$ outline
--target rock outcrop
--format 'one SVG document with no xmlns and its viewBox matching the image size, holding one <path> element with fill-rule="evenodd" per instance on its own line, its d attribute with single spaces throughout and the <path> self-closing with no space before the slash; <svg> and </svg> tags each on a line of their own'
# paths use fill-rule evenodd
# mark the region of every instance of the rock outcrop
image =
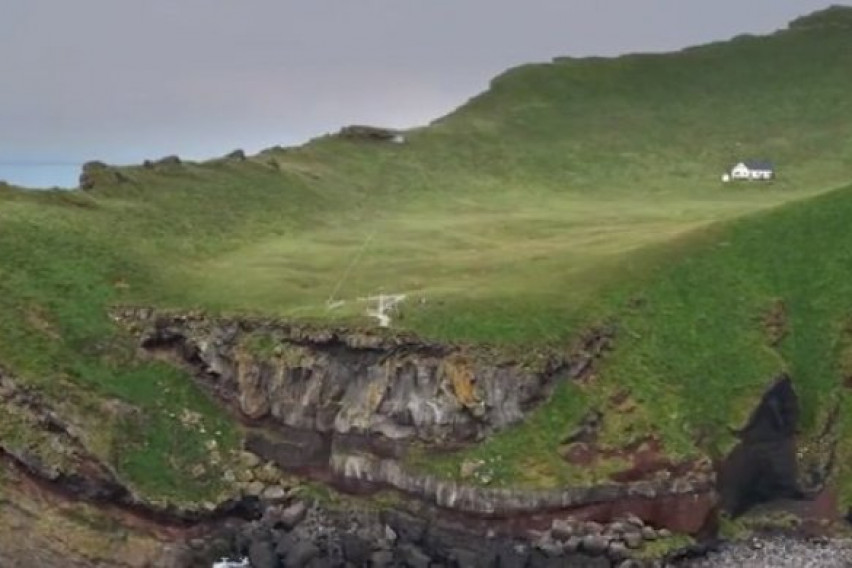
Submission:
<svg viewBox="0 0 852 568">
<path fill-rule="evenodd" d="M 410 335 L 307 328 L 274 321 L 214 320 L 199 314 L 158 314 L 149 309 L 118 309 L 113 316 L 138 334 L 141 345 L 153 354 L 190 367 L 198 380 L 250 425 L 245 447 L 286 470 L 320 476 L 349 491 L 366 492 L 389 487 L 438 507 L 482 518 L 566 511 L 601 519 L 634 511 L 662 527 L 683 532 L 698 532 L 716 501 L 712 471 L 694 471 L 675 478 L 539 491 L 474 486 L 411 471 L 401 465 L 410 444 L 448 449 L 480 440 L 519 421 L 539 402 L 546 399 L 557 380 L 582 380 L 592 374 L 594 362 L 610 348 L 613 330 L 598 330 L 583 337 L 572 351 L 540 357 L 526 364 L 456 345 L 426 342 Z"/>
<path fill-rule="evenodd" d="M 351 565 L 535 565 L 588 566 L 635 565 L 635 551 L 674 533 L 712 536 L 719 504 L 735 515 L 761 500 L 801 496 L 795 441 L 799 405 L 789 377 L 781 377 L 769 388 L 740 435 L 741 443 L 723 464 L 718 480 L 705 459 L 647 477 L 637 468 L 635 476 L 599 485 L 538 490 L 489 486 L 476 475 L 478 465 L 472 463 L 463 483 L 406 469 L 404 457 L 412 444 L 441 451 L 476 442 L 517 422 L 545 398 L 558 380 L 593 380 L 595 363 L 611 346 L 613 330 L 603 329 L 588 333 L 572 349 L 519 361 L 501 357 L 484 348 L 428 342 L 413 336 L 388 332 L 320 329 L 267 320 L 210 319 L 202 314 L 160 314 L 147 308 L 127 308 L 114 311 L 113 318 L 135 334 L 146 353 L 183 366 L 246 425 L 246 441 L 239 468 L 225 473 L 244 497 L 204 511 L 151 507 L 121 485 L 111 468 L 91 454 L 73 427 L 36 394 L 0 371 L 0 402 L 20 424 L 43 430 L 49 439 L 44 447 L 64 449 L 49 464 L 0 438 L 1 453 L 15 470 L 56 486 L 73 498 L 112 506 L 147 521 L 183 526 L 218 519 L 249 518 L 263 513 L 263 518 L 186 550 L 183 565 L 205 565 L 212 551 L 247 555 L 255 566 Z M 388 489 L 409 497 L 379 512 L 346 517 L 298 502 L 280 470 L 304 474 L 348 492 L 363 494 Z M 592 410 L 564 440 L 566 444 L 594 444 L 604 416 Z M 688 556 L 705 548 L 681 551 Z"/>
<path fill-rule="evenodd" d="M 787 498 L 802 499 L 805 495 L 798 482 L 798 469 L 795 438 L 799 411 L 798 399 L 789 376 L 781 376 L 770 386 L 744 428 L 736 433 L 741 441 L 732 451 L 722 465 L 719 476 L 722 507 L 735 517 L 752 506 L 769 500 Z"/>
<path fill-rule="evenodd" d="M 102 186 L 113 185 L 130 182 L 129 178 L 117 168 L 110 166 L 105 163 L 98 161 L 91 161 L 84 164 L 79 179 L 79 188 L 85 190 L 90 190 Z"/>
<path fill-rule="evenodd" d="M 412 336 L 342 330 L 318 330 L 278 322 L 243 320 L 210 320 L 202 316 L 158 315 L 147 309 L 118 310 L 115 317 L 137 331 L 143 348 L 174 354 L 179 362 L 191 365 L 197 377 L 221 399 L 232 404 L 246 421 L 325 435 L 368 435 L 399 442 L 418 442 L 441 448 L 478 441 L 523 419 L 525 412 L 547 397 L 557 380 L 577 378 L 587 372 L 592 361 L 610 347 L 611 329 L 589 335 L 573 353 L 542 356 L 528 363 L 496 358 L 491 353 L 453 345 L 426 342 Z"/>
<path fill-rule="evenodd" d="M 381 142 L 404 142 L 405 138 L 401 132 L 389 129 L 371 126 L 361 125 L 351 125 L 341 129 L 337 136 L 345 139 Z"/>
<path fill-rule="evenodd" d="M 226 155 L 225 158 L 228 160 L 237 161 L 241 162 L 246 160 L 247 158 L 245 151 L 241 149 L 236 149 Z"/>
<path fill-rule="evenodd" d="M 697 473 L 674 480 L 603 484 L 579 487 L 568 487 L 552 490 L 533 490 L 479 487 L 409 472 L 392 459 L 380 459 L 362 454 L 358 455 L 332 454 L 330 469 L 344 479 L 391 487 L 419 497 L 443 508 L 484 517 L 502 517 L 521 514 L 538 514 L 556 511 L 577 510 L 600 505 L 619 503 L 628 511 L 633 507 L 643 509 L 639 503 L 670 498 L 672 503 L 679 500 L 690 504 L 697 512 L 692 523 L 666 527 L 683 532 L 696 532 L 701 528 L 712 505 L 715 481 L 711 475 Z M 665 519 L 654 519 L 661 525 L 668 525 Z"/>
<path fill-rule="evenodd" d="M 181 166 L 183 162 L 178 155 L 169 155 L 156 160 L 144 160 L 143 165 L 144 169 L 166 170 L 175 168 Z"/>
</svg>

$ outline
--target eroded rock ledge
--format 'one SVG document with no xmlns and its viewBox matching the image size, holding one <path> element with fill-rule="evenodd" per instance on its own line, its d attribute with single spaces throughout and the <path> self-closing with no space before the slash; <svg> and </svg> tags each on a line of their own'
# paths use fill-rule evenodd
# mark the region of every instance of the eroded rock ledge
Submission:
<svg viewBox="0 0 852 568">
<path fill-rule="evenodd" d="M 518 515 L 544 514 L 570 511 L 574 516 L 591 518 L 605 521 L 627 513 L 637 515 L 655 525 L 679 532 L 695 534 L 701 530 L 715 502 L 715 479 L 711 472 L 696 472 L 678 479 L 605 484 L 581 487 L 568 487 L 551 490 L 534 490 L 478 487 L 405 471 L 396 461 L 361 455 L 331 455 L 331 470 L 345 480 L 388 486 L 418 497 L 446 509 L 483 517 L 503 518 Z"/>
<path fill-rule="evenodd" d="M 613 332 L 608 329 L 592 331 L 567 352 L 531 356 L 529 361 L 508 360 L 483 349 L 424 341 L 410 335 L 339 329 L 314 329 L 275 321 L 210 319 L 200 314 L 159 314 L 147 308 L 128 308 L 114 311 L 115 319 L 138 334 L 141 345 L 152 353 L 168 353 L 192 367 L 197 377 L 221 399 L 234 405 L 244 419 L 269 426 L 278 426 L 323 434 L 374 435 L 393 441 L 425 443 L 439 448 L 477 441 L 522 419 L 528 410 L 548 397 L 557 380 L 578 379 L 588 373 L 594 360 L 611 347 Z"/>
<path fill-rule="evenodd" d="M 251 427 L 245 447 L 287 470 L 317 475 L 346 489 L 363 492 L 390 487 L 447 510 L 475 516 L 493 518 L 569 511 L 602 521 L 624 513 L 634 513 L 655 524 L 679 532 L 698 533 L 715 502 L 713 471 L 694 471 L 682 477 L 540 491 L 472 486 L 406 470 L 401 464 L 411 443 L 445 449 L 477 441 L 517 422 L 538 403 L 546 399 L 558 380 L 581 380 L 593 372 L 595 361 L 611 347 L 612 330 L 590 332 L 566 353 L 543 355 L 526 364 L 465 346 L 424 342 L 413 336 L 344 330 L 319 330 L 273 321 L 210 319 L 201 314 L 159 314 L 146 308 L 127 308 L 114 312 L 115 319 L 135 332 L 146 351 L 191 367 L 198 381 L 231 407 Z"/>
</svg>

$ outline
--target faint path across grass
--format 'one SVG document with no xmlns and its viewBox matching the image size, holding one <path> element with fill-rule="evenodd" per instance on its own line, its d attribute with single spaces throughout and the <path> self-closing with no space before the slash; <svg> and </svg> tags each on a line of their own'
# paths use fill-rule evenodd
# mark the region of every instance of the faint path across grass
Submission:
<svg viewBox="0 0 852 568">
<path fill-rule="evenodd" d="M 340 282 L 337 299 L 350 300 L 383 292 L 404 292 L 427 303 L 408 309 L 404 326 L 443 337 L 486 340 L 513 339 L 493 327 L 490 320 L 512 318 L 528 328 L 541 311 L 556 311 L 564 320 L 549 318 L 541 334 L 529 333 L 529 341 L 570 336 L 572 318 L 621 268 L 642 262 L 641 249 L 673 240 L 714 222 L 748 214 L 812 194 L 806 191 L 778 191 L 769 186 L 722 187 L 712 195 L 589 195 L 542 193 L 504 193 L 498 198 L 460 201 L 422 199 L 397 210 L 380 210 L 371 216 L 329 228 L 270 238 L 196 263 L 176 263 L 172 274 L 178 286 L 187 286 L 197 302 L 225 310 L 326 318 L 357 314 L 364 309 L 360 304 L 327 314 L 323 304 Z M 464 323 L 453 333 L 454 318 L 463 323 L 475 316 L 479 330 Z M 366 244 L 366 250 L 347 276 L 346 268 Z"/>
</svg>

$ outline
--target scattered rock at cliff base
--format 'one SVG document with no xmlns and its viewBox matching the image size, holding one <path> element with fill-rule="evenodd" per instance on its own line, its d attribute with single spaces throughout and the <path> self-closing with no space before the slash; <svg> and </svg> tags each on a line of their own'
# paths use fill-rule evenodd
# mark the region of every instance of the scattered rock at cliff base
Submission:
<svg viewBox="0 0 852 568">
<path fill-rule="evenodd" d="M 296 501 L 282 510 L 278 516 L 278 521 L 287 529 L 291 529 L 298 525 L 306 516 L 308 509 L 303 501 Z"/>
<path fill-rule="evenodd" d="M 262 520 L 239 527 L 229 539 L 234 545 L 228 553 L 236 558 L 245 555 L 266 565 L 279 566 L 436 566 L 484 567 L 529 566 L 601 567 L 624 566 L 642 567 L 650 565 L 643 550 L 647 543 L 671 536 L 658 531 L 648 539 L 650 527 L 639 527 L 626 517 L 608 525 L 569 519 L 554 522 L 554 529 L 569 529 L 577 535 L 564 540 L 555 538 L 554 530 L 524 534 L 516 528 L 486 529 L 463 518 L 444 517 L 437 510 L 419 509 L 417 513 L 401 509 L 376 510 L 346 507 L 326 509 L 315 504 L 306 508 L 298 524 L 283 526 L 277 515 L 265 514 Z M 679 558 L 698 555 L 712 548 L 681 548 L 683 540 L 663 544 L 681 552 Z"/>
<path fill-rule="evenodd" d="M 733 516 L 738 516 L 754 505 L 774 499 L 785 498 L 801 499 L 805 496 L 798 483 L 798 467 L 796 455 L 795 436 L 799 414 L 798 399 L 789 376 L 781 375 L 767 390 L 744 428 L 736 432 L 741 441 L 731 452 L 721 466 L 718 479 L 722 508 Z"/>
</svg>

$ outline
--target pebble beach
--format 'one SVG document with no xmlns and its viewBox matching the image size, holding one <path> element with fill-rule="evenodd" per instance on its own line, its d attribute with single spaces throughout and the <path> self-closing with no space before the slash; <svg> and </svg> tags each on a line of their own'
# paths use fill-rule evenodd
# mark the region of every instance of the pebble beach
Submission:
<svg viewBox="0 0 852 568">
<path fill-rule="evenodd" d="M 698 568 L 735 567 L 754 568 L 841 568 L 852 567 L 852 539 L 824 539 L 814 540 L 796 539 L 778 536 L 722 545 L 718 551 L 710 553 L 707 557 L 690 562 L 688 566 Z"/>
</svg>

